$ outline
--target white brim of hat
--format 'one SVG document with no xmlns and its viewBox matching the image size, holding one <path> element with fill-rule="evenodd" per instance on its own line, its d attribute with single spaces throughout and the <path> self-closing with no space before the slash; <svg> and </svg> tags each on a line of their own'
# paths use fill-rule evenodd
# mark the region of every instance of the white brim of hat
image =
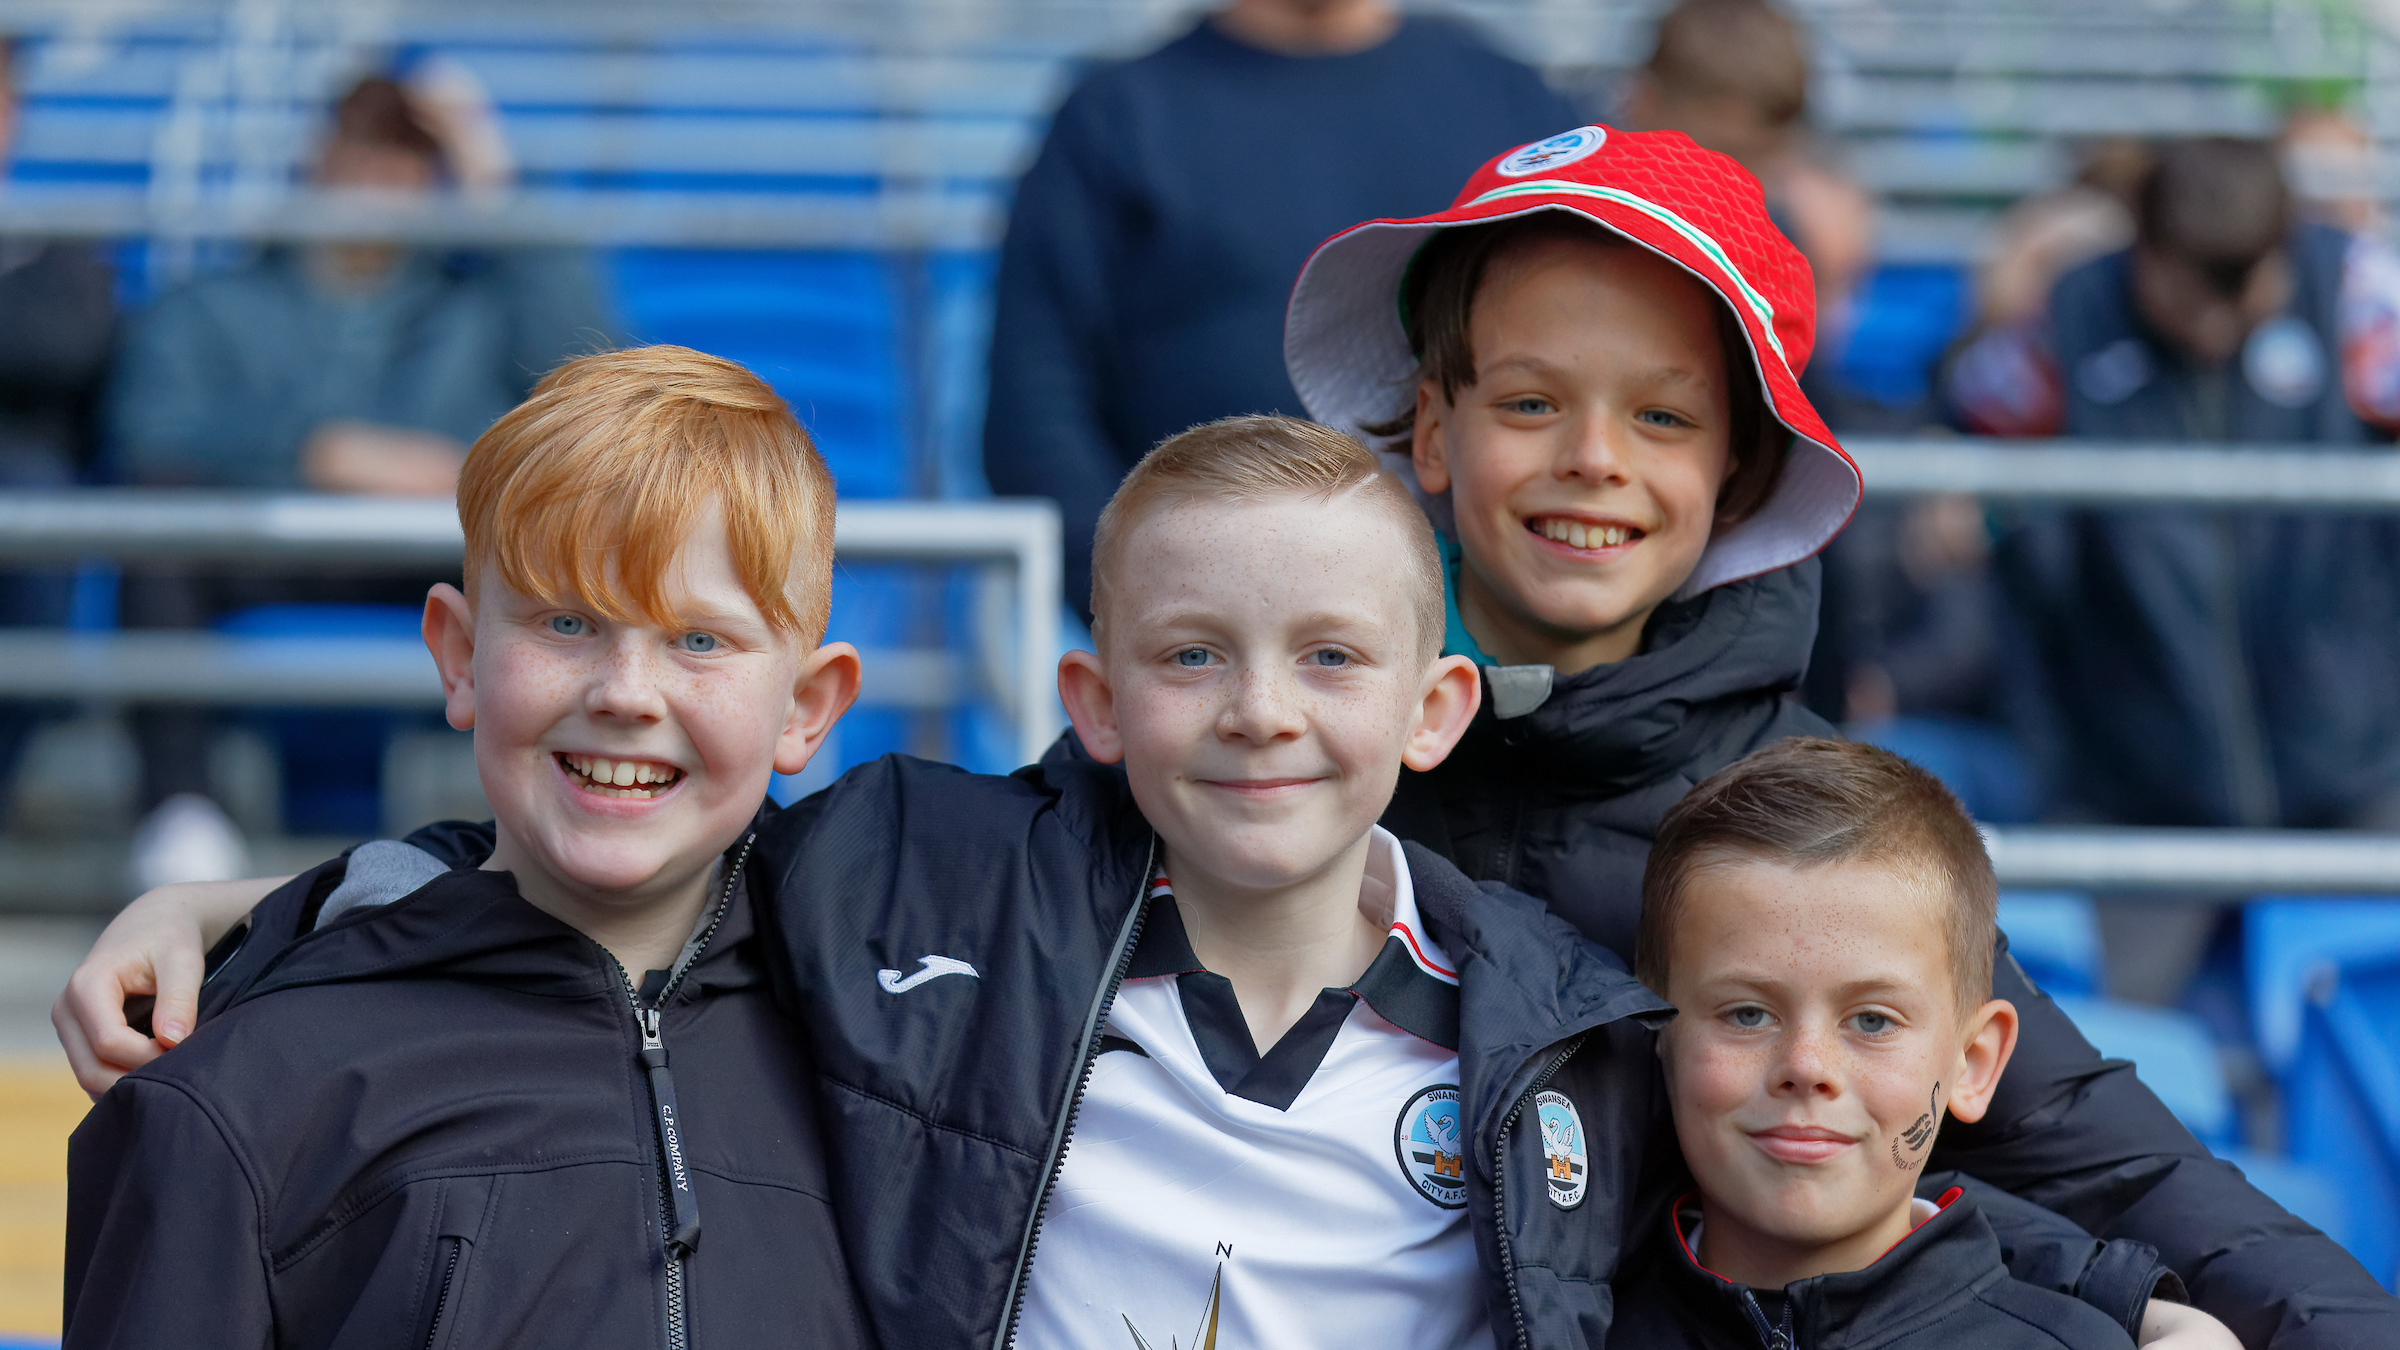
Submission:
<svg viewBox="0 0 2400 1350">
<path fill-rule="evenodd" d="M 1363 439 L 1424 505 L 1437 530 L 1453 531 L 1448 494 L 1428 494 L 1417 482 L 1406 438 L 1376 438 L 1365 427 L 1391 421 L 1414 407 L 1418 377 L 1397 301 L 1409 262 L 1433 234 L 1457 224 L 1422 222 L 1375 222 L 1352 229 L 1321 246 L 1298 278 L 1287 312 L 1285 351 L 1288 375 L 1313 419 Z M 1676 598 L 1688 598 L 1720 585 L 1792 565 L 1821 551 L 1856 512 L 1862 489 L 1856 468 L 1839 449 L 1795 430 L 1782 475 L 1768 501 L 1748 519 L 1715 535 Z M 1485 218 L 1494 221 L 1568 206 L 1547 203 Z M 1760 377 L 1762 399 L 1772 414 L 1775 400 Z M 1707 277 L 1691 273 L 1716 293 Z M 1761 357 L 1752 350 L 1753 373 Z"/>
</svg>

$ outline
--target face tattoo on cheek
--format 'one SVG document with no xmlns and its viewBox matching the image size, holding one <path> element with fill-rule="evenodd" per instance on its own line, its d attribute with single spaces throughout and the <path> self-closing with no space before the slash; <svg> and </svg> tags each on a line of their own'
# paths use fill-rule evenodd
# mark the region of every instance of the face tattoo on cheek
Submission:
<svg viewBox="0 0 2400 1350">
<path fill-rule="evenodd" d="M 1940 1112 L 1939 1095 L 1941 1086 L 1937 1080 L 1930 1093 L 1928 1112 L 1920 1116 L 1901 1136 L 1892 1141 L 1892 1155 L 1895 1166 L 1902 1170 L 1911 1170 L 1923 1162 L 1921 1155 L 1935 1134 L 1935 1125 Z M 1905 1141 L 1909 1156 L 1903 1158 L 1902 1145 Z"/>
</svg>

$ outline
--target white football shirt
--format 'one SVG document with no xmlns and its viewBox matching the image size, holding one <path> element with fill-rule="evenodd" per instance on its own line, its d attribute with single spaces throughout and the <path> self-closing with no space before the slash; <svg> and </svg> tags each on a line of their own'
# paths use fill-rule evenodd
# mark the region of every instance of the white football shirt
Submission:
<svg viewBox="0 0 2400 1350">
<path fill-rule="evenodd" d="M 1154 884 L 1143 933 L 1104 1030 L 1101 1051 L 1041 1226 L 1017 1338 L 1029 1350 L 1250 1350 L 1491 1346 L 1482 1278 L 1466 1217 L 1457 1056 L 1458 997 L 1455 970 L 1419 922 L 1408 867 L 1397 839 L 1377 828 L 1359 907 L 1389 934 L 1383 951 L 1354 986 L 1322 992 L 1316 1005 L 1263 1056 L 1256 1052 L 1228 982 L 1195 960 L 1165 876 Z"/>
</svg>

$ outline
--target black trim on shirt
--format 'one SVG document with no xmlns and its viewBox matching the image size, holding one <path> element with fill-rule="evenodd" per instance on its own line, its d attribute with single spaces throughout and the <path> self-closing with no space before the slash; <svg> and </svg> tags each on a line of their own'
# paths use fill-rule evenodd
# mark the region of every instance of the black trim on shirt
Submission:
<svg viewBox="0 0 2400 1350">
<path fill-rule="evenodd" d="M 1205 969 L 1194 952 L 1171 894 L 1153 896 L 1142 935 L 1127 971 L 1127 979 L 1175 976 L 1182 1009 L 1204 1062 L 1224 1092 L 1280 1110 L 1288 1110 L 1323 1062 L 1355 1002 L 1363 999 L 1380 1017 L 1407 1032 L 1451 1051 L 1458 1049 L 1458 989 L 1418 968 L 1400 937 L 1391 937 L 1360 979 L 1348 989 L 1324 989 L 1312 1005 L 1263 1056 L 1259 1053 L 1229 979 Z"/>
</svg>

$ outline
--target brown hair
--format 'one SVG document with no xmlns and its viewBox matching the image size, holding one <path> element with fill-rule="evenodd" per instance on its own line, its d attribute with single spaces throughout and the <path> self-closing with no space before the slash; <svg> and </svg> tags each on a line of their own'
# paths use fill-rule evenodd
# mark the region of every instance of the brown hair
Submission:
<svg viewBox="0 0 2400 1350">
<path fill-rule="evenodd" d="M 1437 382 L 1446 401 L 1478 381 L 1470 334 L 1474 303 L 1494 265 L 1547 242 L 1568 240 L 1619 248 L 1641 247 L 1583 216 L 1564 210 L 1544 210 L 1487 224 L 1454 227 L 1437 233 L 1413 259 L 1402 285 L 1402 313 L 1411 349 L 1419 362 L 1418 379 Z M 1728 410 L 1727 445 L 1734 466 L 1718 496 L 1717 526 L 1737 525 L 1765 504 L 1781 474 L 1791 432 L 1769 413 L 1748 340 L 1729 306 L 1711 291 L 1711 302 L 1723 359 Z M 1363 429 L 1381 438 L 1413 432 L 1414 407 L 1396 419 Z"/>
<path fill-rule="evenodd" d="M 2189 261 L 2221 296 L 2240 296 L 2257 264 L 2282 244 L 2292 222 L 2292 199 L 2275 150 L 2265 141 L 2212 137 L 2171 142 L 2161 149 L 2135 195 L 2137 236 L 2145 246 Z"/>
<path fill-rule="evenodd" d="M 447 160 L 440 142 L 417 109 L 406 89 L 399 82 L 384 76 L 369 76 L 358 81 L 334 104 L 333 133 L 336 140 L 403 151 L 442 165 Z"/>
<path fill-rule="evenodd" d="M 1666 814 L 1652 846 L 1644 878 L 1635 970 L 1644 984 L 1664 995 L 1672 955 L 1669 943 L 1692 878 L 1713 866 L 1736 861 L 1764 861 L 1798 867 L 1863 860 L 1922 876 L 1940 909 L 1959 1008 L 1971 1011 L 1990 995 L 1996 926 L 1997 882 L 1979 832 L 1957 799 L 1933 776 L 1905 759 L 1869 745 L 1819 738 L 1794 738 L 1753 753 L 1704 780 Z"/>
<path fill-rule="evenodd" d="M 1420 648 L 1429 662 L 1440 652 L 1446 632 L 1445 585 L 1439 551 L 1422 509 L 1399 482 L 1383 471 L 1375 456 L 1353 437 L 1314 423 L 1274 414 L 1231 417 L 1194 427 L 1161 442 L 1128 474 L 1098 519 L 1093 555 L 1091 601 L 1096 630 L 1105 623 L 1112 580 L 1131 531 L 1154 505 L 1173 500 L 1259 501 L 1292 494 L 1327 500 L 1353 494 L 1388 514 L 1404 531 L 1406 556 L 1395 560 L 1397 574 L 1409 585 Z"/>
<path fill-rule="evenodd" d="M 487 563 L 512 588 L 552 604 L 571 596 L 612 620 L 676 624 L 666 587 L 674 557 L 707 508 L 720 509 L 739 576 L 770 624 L 812 646 L 822 639 L 828 616 L 835 502 L 832 477 L 784 400 L 754 374 L 733 362 L 680 346 L 652 346 L 601 353 L 561 365 L 475 442 L 460 476 L 458 507 L 467 547 L 465 577 L 470 597 Z"/>
<path fill-rule="evenodd" d="M 1787 13 L 1764 0 L 1683 0 L 1660 19 L 1652 52 L 1643 69 L 1656 88 L 1675 99 L 1733 99 L 1749 105 L 1768 126 L 1782 128 L 1798 121 L 1806 111 L 1810 61 L 1802 32 Z"/>
</svg>

